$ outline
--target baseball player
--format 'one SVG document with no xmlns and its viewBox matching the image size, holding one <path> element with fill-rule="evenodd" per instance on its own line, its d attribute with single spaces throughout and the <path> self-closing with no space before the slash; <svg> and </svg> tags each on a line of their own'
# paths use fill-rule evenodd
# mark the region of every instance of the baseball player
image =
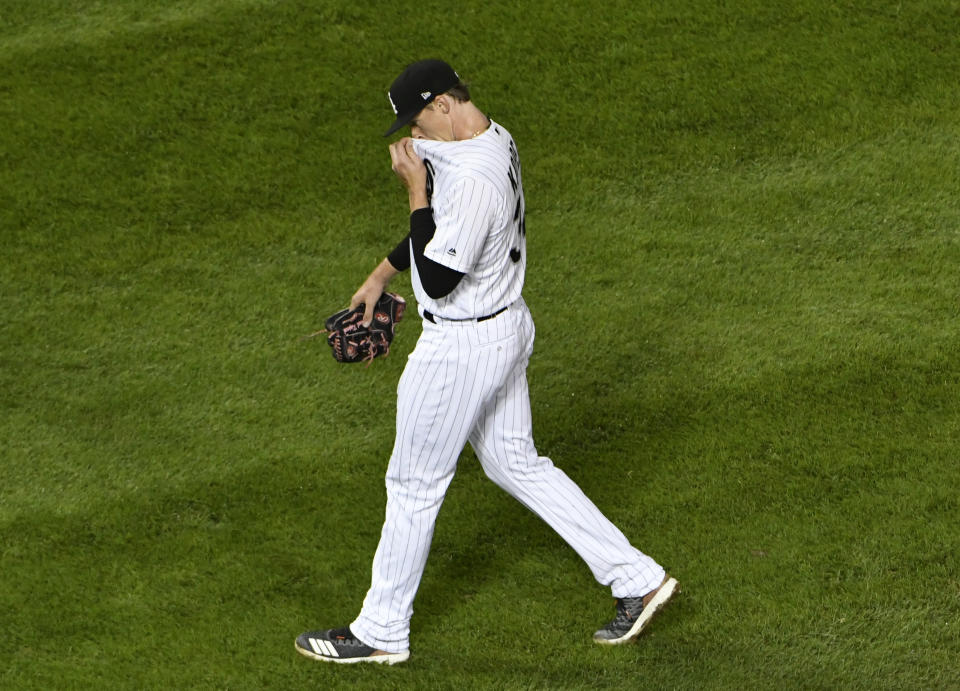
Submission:
<svg viewBox="0 0 960 691">
<path fill-rule="evenodd" d="M 488 477 L 546 521 L 582 557 L 599 583 L 609 586 L 617 602 L 616 618 L 593 635 L 598 644 L 620 644 L 635 638 L 678 589 L 677 581 L 650 557 L 637 550 L 566 475 L 534 447 L 526 370 L 534 339 L 534 323 L 521 295 L 527 260 L 521 167 L 517 148 L 509 132 L 475 106 L 455 70 L 440 60 L 424 60 L 411 65 L 392 83 L 388 95 L 396 117 L 386 136 L 409 124 L 411 135 L 389 145 L 393 169 L 409 192 L 410 232 L 352 296 L 351 306 L 366 304 L 365 321 L 370 321 L 373 305 L 397 272 L 409 269 L 423 329 L 398 384 L 395 443 L 386 473 L 386 515 L 372 569 L 372 582 L 357 618 L 346 627 L 306 632 L 296 639 L 296 650 L 310 658 L 341 663 L 372 662 L 395 664 L 409 658 L 409 628 L 414 598 L 425 566 L 437 516 L 463 447 L 469 441 Z"/>
</svg>

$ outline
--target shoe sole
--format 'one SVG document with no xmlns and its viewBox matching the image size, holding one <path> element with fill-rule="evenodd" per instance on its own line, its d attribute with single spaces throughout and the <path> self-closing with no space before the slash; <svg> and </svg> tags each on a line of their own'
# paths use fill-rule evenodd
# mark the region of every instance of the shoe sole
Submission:
<svg viewBox="0 0 960 691">
<path fill-rule="evenodd" d="M 679 592 L 679 584 L 675 578 L 670 577 L 666 582 L 661 585 L 653 599 L 645 606 L 637 620 L 628 632 L 620 638 L 610 640 L 594 639 L 596 643 L 603 645 L 618 645 L 631 641 L 641 633 L 657 613 L 666 605 L 676 592 Z"/>
<path fill-rule="evenodd" d="M 315 660 L 340 664 L 350 664 L 366 662 L 371 663 L 392 665 L 404 662 L 409 658 L 409 651 L 405 651 L 400 653 L 388 653 L 363 657 L 341 658 L 320 655 L 300 647 L 295 641 L 295 649 L 302 655 L 311 659 Z"/>
</svg>

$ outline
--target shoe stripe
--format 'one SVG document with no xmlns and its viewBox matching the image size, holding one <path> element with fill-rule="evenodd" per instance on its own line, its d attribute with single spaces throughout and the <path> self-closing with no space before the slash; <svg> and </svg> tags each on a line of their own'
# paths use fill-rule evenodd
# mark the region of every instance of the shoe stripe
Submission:
<svg viewBox="0 0 960 691">
<path fill-rule="evenodd" d="M 339 657 L 339 654 L 334 645 L 328 641 L 311 637 L 309 640 L 311 646 L 316 654 L 326 657 Z"/>
</svg>

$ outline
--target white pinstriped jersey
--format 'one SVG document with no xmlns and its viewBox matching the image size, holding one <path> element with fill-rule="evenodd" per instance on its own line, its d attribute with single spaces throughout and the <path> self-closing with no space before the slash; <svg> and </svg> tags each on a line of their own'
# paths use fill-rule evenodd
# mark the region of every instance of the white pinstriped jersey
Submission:
<svg viewBox="0 0 960 691">
<path fill-rule="evenodd" d="M 438 300 L 430 298 L 422 288 L 415 262 L 411 266 L 413 290 L 420 306 L 438 316 L 449 319 L 466 319 L 485 316 L 511 304 L 520 297 L 523 285 L 526 261 L 524 206 L 519 157 L 513 139 L 506 129 L 491 120 L 490 128 L 473 139 L 453 142 L 413 140 L 414 150 L 426 163 L 429 175 L 428 188 L 436 229 L 433 239 L 426 246 L 425 257 L 466 275 L 450 294 Z"/>
</svg>

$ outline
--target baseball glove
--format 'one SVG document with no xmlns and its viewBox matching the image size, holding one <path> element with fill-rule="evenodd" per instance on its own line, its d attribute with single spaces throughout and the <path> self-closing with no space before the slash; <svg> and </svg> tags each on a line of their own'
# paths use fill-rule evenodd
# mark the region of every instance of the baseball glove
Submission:
<svg viewBox="0 0 960 691">
<path fill-rule="evenodd" d="M 333 357 L 339 362 L 350 363 L 364 361 L 371 362 L 375 357 L 387 355 L 394 337 L 397 323 L 401 321 L 406 307 L 405 301 L 399 294 L 383 292 L 377 302 L 370 325 L 365 327 L 362 323 L 366 305 L 361 304 L 354 308 L 341 310 L 332 315 L 325 320 L 325 328 L 304 338 L 327 334 L 327 342 L 331 346 Z"/>
</svg>

